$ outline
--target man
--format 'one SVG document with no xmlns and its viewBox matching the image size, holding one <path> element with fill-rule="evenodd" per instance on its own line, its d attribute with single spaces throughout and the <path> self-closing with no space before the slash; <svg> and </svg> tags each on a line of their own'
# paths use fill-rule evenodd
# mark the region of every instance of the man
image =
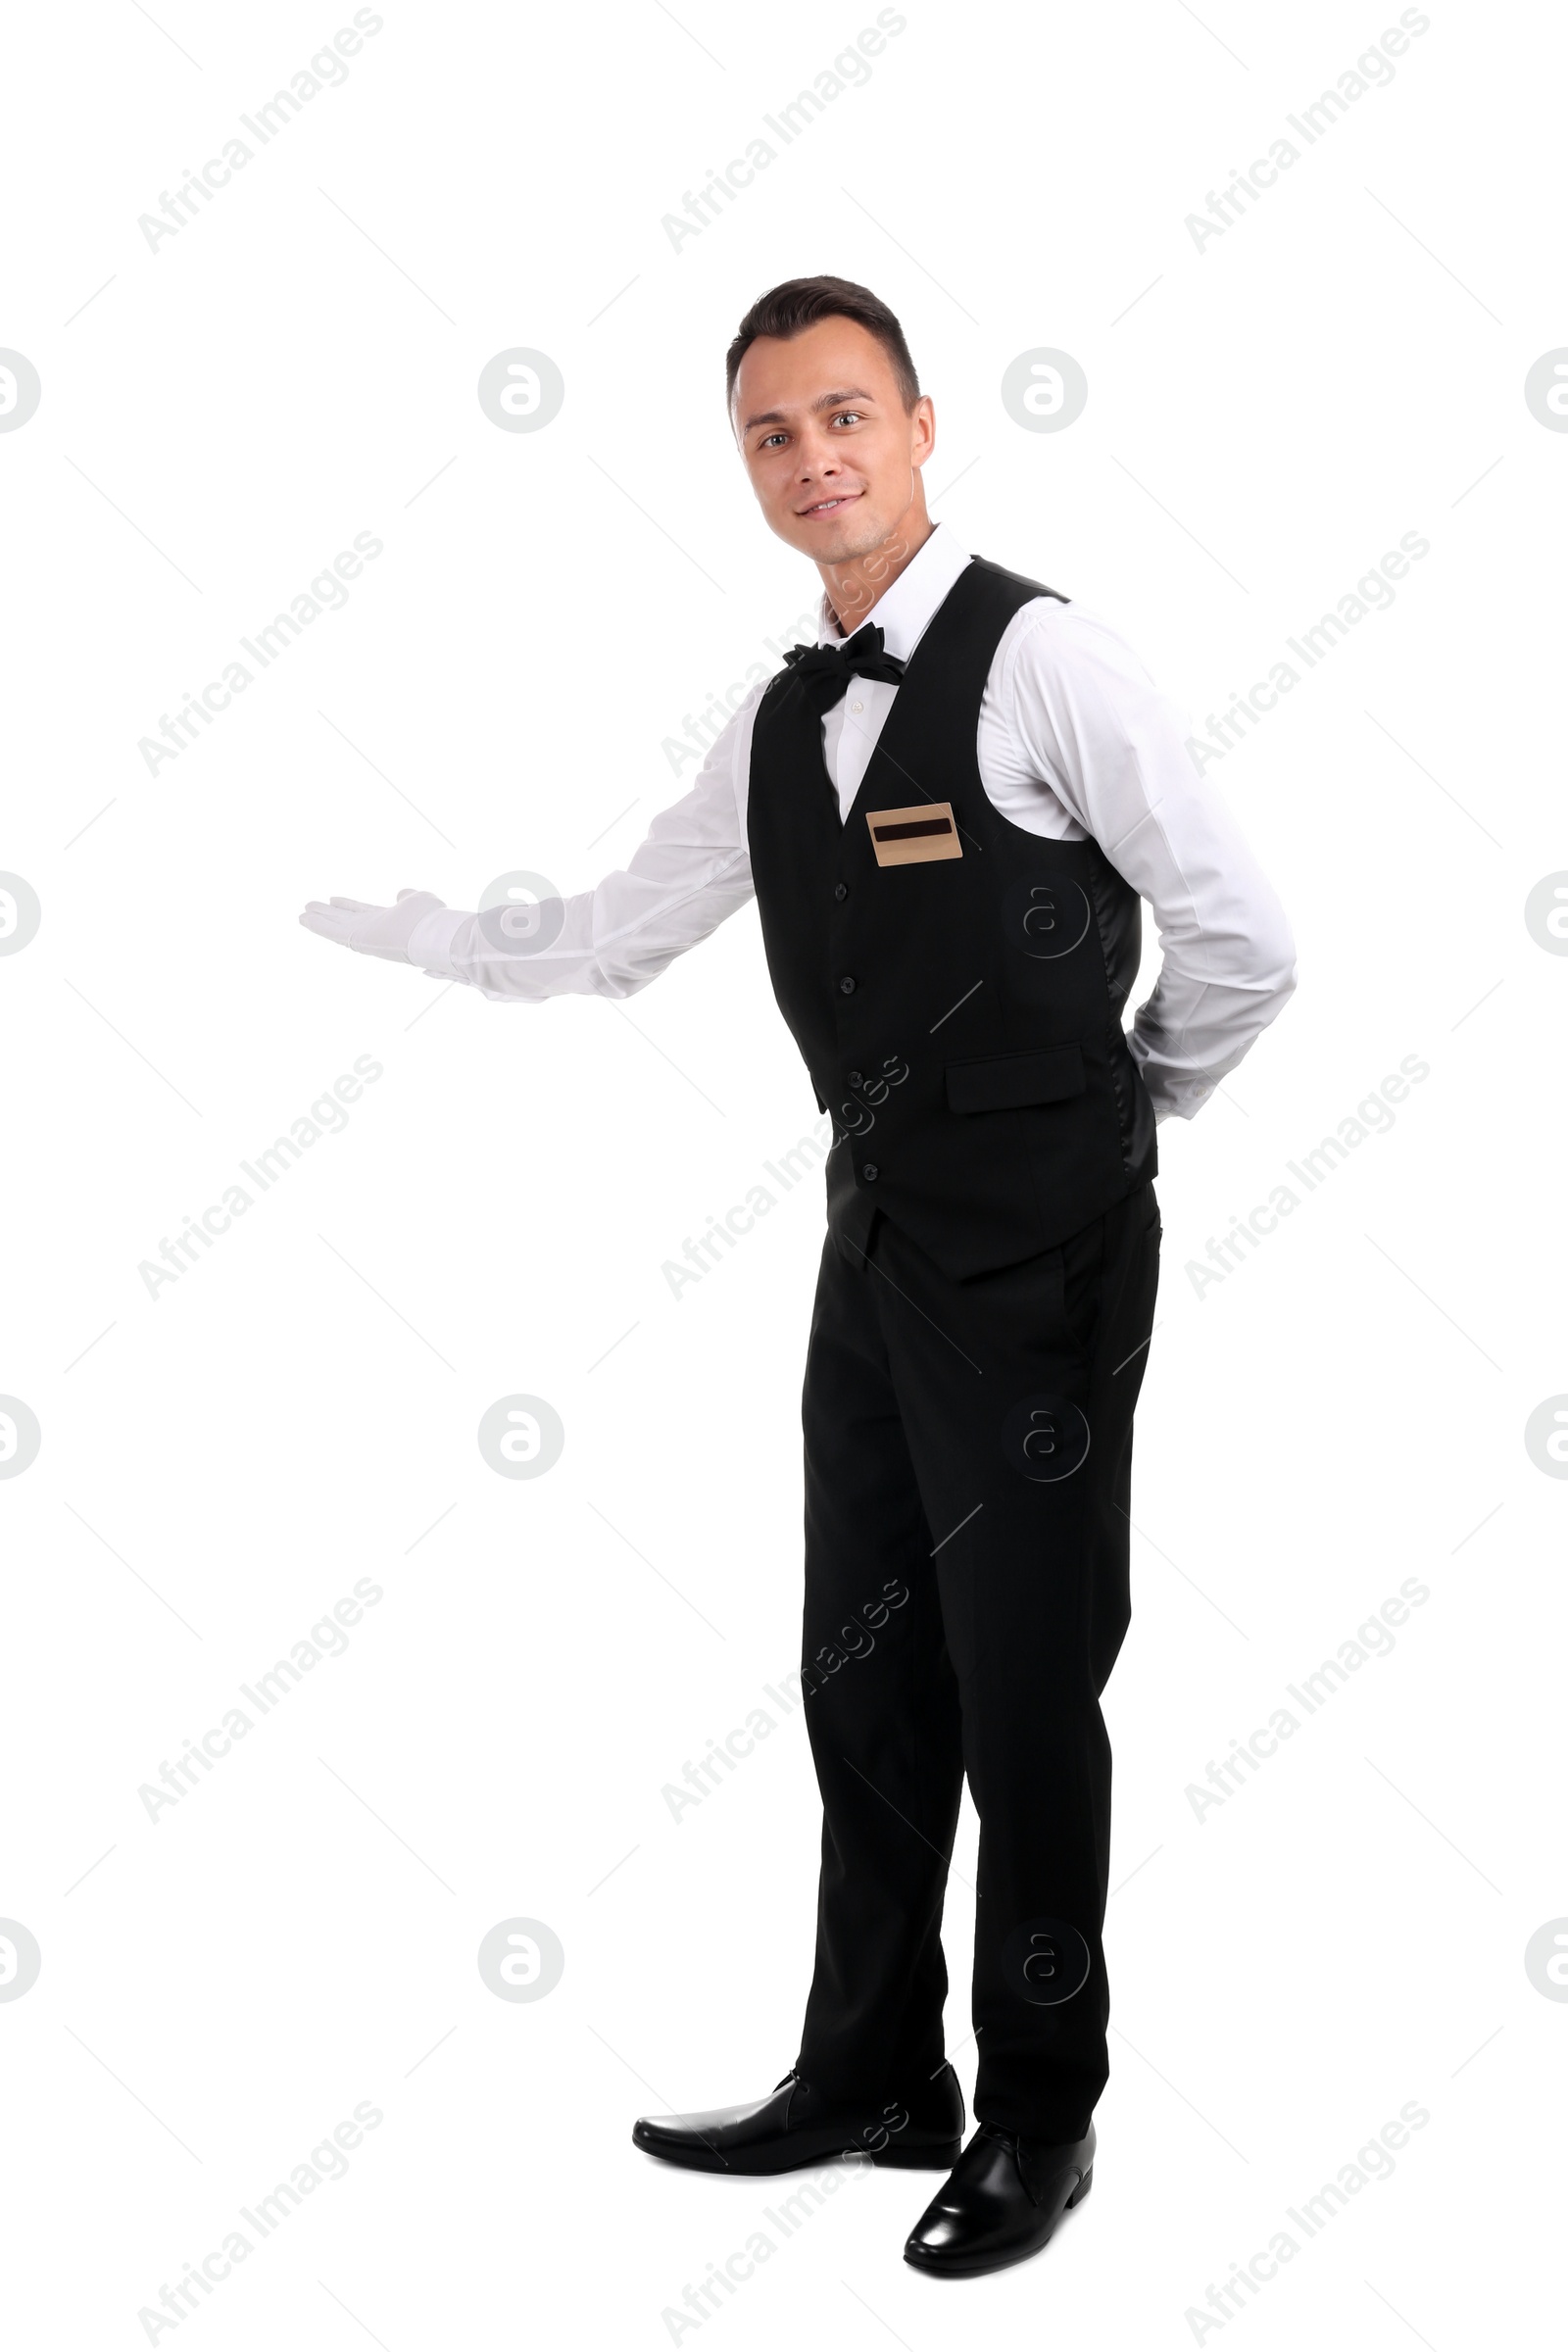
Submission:
<svg viewBox="0 0 1568 2352">
<path fill-rule="evenodd" d="M 328 938 L 509 999 L 635 992 L 755 893 L 773 989 L 833 1125 L 823 1250 L 804 1384 L 808 1722 L 824 1813 L 815 1967 L 799 2057 L 769 2097 L 710 2114 L 639 2120 L 635 2143 L 678 2166 L 736 2175 L 769 2175 L 858 2149 L 881 2164 L 953 2170 L 904 2248 L 911 2265 L 947 2276 L 988 2272 L 1036 2252 L 1090 2187 L 1109 2000 L 1102 1933 L 1108 1878 L 1110 1760 L 1100 1699 L 1127 1627 L 1131 1428 L 1157 1286 L 1156 1120 L 1191 1116 L 1279 1010 L 1296 981 L 1287 921 L 1225 809 L 1193 769 L 1173 716 L 1115 634 L 1054 591 L 968 554 L 926 514 L 922 473 L 935 419 L 894 315 L 863 287 L 822 276 L 780 284 L 752 307 L 728 352 L 729 419 L 765 520 L 816 565 L 823 585 L 818 636 L 736 710 L 686 797 L 658 816 L 625 872 L 525 916 L 461 914 L 416 892 L 387 909 L 337 898 L 301 918 Z M 963 2100 L 943 2044 L 942 1899 L 965 1773 L 981 1824 L 973 1996 L 977 2132 L 963 2146 Z M 1128 1032 L 1120 1016 L 1139 964 L 1140 896 L 1154 907 L 1163 966 Z M 852 1671 L 834 1671 L 840 1632 L 858 1615 L 882 1627 Z"/>
</svg>

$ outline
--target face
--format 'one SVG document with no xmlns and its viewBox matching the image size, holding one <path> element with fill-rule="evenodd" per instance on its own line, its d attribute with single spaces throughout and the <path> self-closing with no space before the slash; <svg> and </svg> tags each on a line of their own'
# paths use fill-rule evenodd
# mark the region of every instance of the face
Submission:
<svg viewBox="0 0 1568 2352">
<path fill-rule="evenodd" d="M 789 338 L 760 337 L 747 349 L 738 371 L 733 412 L 738 443 L 761 511 L 775 534 L 821 565 L 851 563 L 885 545 L 922 505 L 918 473 L 934 446 L 934 414 L 930 398 L 922 395 L 911 414 L 903 406 L 890 357 L 878 339 L 857 321 L 833 316 Z"/>
</svg>

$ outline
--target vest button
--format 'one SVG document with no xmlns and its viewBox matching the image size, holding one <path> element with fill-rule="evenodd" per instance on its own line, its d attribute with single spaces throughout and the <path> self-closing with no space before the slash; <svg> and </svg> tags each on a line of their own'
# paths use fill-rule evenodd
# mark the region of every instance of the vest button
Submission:
<svg viewBox="0 0 1568 2352">
<path fill-rule="evenodd" d="M 839 983 L 840 992 L 846 995 L 854 993 L 857 985 L 855 979 L 851 976 L 843 976 Z"/>
<path fill-rule="evenodd" d="M 877 1164 L 873 1163 L 868 1163 L 863 1166 L 861 1173 L 865 1181 L 872 1182 L 877 1180 L 879 1172 Z"/>
<path fill-rule="evenodd" d="M 841 902 L 847 898 L 848 892 L 848 886 L 841 881 L 835 886 L 834 893 L 835 900 Z"/>
</svg>

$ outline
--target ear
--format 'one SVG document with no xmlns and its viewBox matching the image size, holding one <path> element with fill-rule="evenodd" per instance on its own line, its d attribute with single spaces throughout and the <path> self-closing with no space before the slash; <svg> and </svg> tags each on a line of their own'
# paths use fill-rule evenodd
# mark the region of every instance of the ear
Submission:
<svg viewBox="0 0 1568 2352">
<path fill-rule="evenodd" d="M 916 466 L 922 466 L 935 449 L 935 415 L 933 401 L 929 395 L 920 395 L 910 416 L 911 437 L 911 458 Z"/>
</svg>

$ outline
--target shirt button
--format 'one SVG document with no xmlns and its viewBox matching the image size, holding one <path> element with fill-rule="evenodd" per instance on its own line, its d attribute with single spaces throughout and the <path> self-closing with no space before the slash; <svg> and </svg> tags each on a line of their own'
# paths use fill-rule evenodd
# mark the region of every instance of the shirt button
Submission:
<svg viewBox="0 0 1568 2352">
<path fill-rule="evenodd" d="M 840 992 L 847 995 L 854 993 L 857 985 L 855 979 L 851 976 L 843 976 L 839 983 Z"/>
<path fill-rule="evenodd" d="M 872 1182 L 877 1181 L 879 1170 L 876 1163 L 868 1163 L 863 1166 L 861 1173 L 865 1181 Z"/>
<path fill-rule="evenodd" d="M 847 1084 L 852 1088 L 858 1087 L 862 1081 L 862 1073 L 858 1070 L 852 1070 L 847 1073 Z"/>
<path fill-rule="evenodd" d="M 864 708 L 860 701 L 855 701 L 851 706 L 852 712 L 857 713 L 860 713 Z"/>
<path fill-rule="evenodd" d="M 842 902 L 848 897 L 848 886 L 841 881 L 835 887 L 833 895 L 836 901 Z"/>
</svg>

